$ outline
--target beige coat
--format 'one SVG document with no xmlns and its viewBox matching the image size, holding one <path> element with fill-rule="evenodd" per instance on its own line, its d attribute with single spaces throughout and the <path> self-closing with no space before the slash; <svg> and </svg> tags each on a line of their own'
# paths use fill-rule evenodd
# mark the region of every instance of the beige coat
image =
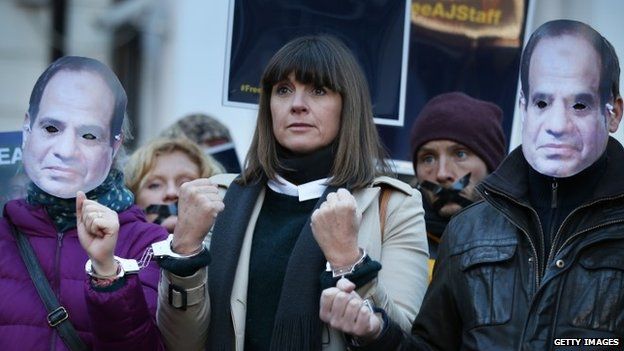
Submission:
<svg viewBox="0 0 624 351">
<path fill-rule="evenodd" d="M 385 309 L 391 319 L 397 322 L 405 331 L 409 331 L 419 308 L 428 284 L 428 250 L 421 196 L 417 190 L 404 183 L 390 177 L 378 177 L 371 187 L 355 191 L 353 194 L 362 213 L 362 220 L 358 237 L 359 246 L 365 249 L 372 259 L 379 261 L 383 266 L 377 278 L 357 290 L 361 297 L 371 299 L 375 306 Z M 207 286 L 207 269 L 202 269 L 191 277 L 181 278 L 163 270 L 159 291 L 159 298 L 157 318 L 163 337 L 169 350 L 204 350 L 207 336 L 210 310 Z M 250 251 L 255 224 L 264 198 L 264 190 L 262 190 L 255 205 L 244 239 L 233 285 L 230 302 L 234 329 L 236 350 L 243 350 L 245 334 L 246 304 Z M 188 290 L 188 308 L 184 311 L 173 308 L 168 302 L 169 294 L 169 282 Z M 346 349 L 343 334 L 328 327 L 323 331 L 323 350 L 342 350 Z M 379 205 L 380 183 L 393 189 L 388 203 L 383 241 L 380 232 Z M 211 178 L 213 182 L 218 184 L 224 189 L 223 194 L 235 176 L 231 175 L 218 175 Z M 175 293 L 174 300 L 180 297 Z"/>
</svg>

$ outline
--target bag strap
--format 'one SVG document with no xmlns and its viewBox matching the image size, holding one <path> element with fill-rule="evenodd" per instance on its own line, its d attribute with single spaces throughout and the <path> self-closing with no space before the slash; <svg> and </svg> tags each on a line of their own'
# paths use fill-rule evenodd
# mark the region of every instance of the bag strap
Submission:
<svg viewBox="0 0 624 351">
<path fill-rule="evenodd" d="M 391 193 L 391 189 L 389 187 L 381 185 L 380 187 L 379 204 L 379 208 L 381 240 L 383 243 L 384 237 L 387 207 Z"/>
<path fill-rule="evenodd" d="M 88 350 L 86 346 L 77 333 L 70 321 L 67 311 L 58 301 L 34 253 L 33 249 L 28 240 L 10 221 L 7 221 L 17 242 L 18 247 L 23 261 L 27 268 L 32 281 L 35 286 L 39 296 L 48 312 L 47 319 L 49 326 L 55 328 L 61 338 L 67 347 L 73 351 Z"/>
</svg>

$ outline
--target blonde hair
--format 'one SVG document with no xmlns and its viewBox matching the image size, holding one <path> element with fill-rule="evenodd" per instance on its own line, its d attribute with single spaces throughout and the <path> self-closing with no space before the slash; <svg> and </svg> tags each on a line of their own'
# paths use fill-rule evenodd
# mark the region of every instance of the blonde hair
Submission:
<svg viewBox="0 0 624 351">
<path fill-rule="evenodd" d="M 128 160 L 124 169 L 125 185 L 136 195 L 146 180 L 147 175 L 155 165 L 157 157 L 164 154 L 169 154 L 175 151 L 180 151 L 187 155 L 191 161 L 197 165 L 199 169 L 199 178 L 206 178 L 224 171 L 222 166 L 210 156 L 204 153 L 196 143 L 187 138 L 157 138 L 136 150 Z"/>
</svg>

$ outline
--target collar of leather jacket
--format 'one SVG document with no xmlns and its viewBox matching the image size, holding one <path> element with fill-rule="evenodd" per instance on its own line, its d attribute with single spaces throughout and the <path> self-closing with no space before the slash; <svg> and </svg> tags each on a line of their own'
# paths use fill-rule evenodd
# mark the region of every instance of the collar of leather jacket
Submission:
<svg viewBox="0 0 624 351">
<path fill-rule="evenodd" d="M 528 193 L 528 170 L 530 166 L 524 157 L 520 145 L 513 150 L 496 170 L 487 177 L 476 187 L 483 197 L 488 189 L 500 193 L 528 206 L 529 206 Z M 618 141 L 611 137 L 609 137 L 606 151 L 607 163 L 605 171 L 601 174 L 595 174 L 599 179 L 596 186 L 587 200 L 592 203 L 597 200 L 615 197 L 624 195 L 624 175 L 624 149 Z"/>
</svg>

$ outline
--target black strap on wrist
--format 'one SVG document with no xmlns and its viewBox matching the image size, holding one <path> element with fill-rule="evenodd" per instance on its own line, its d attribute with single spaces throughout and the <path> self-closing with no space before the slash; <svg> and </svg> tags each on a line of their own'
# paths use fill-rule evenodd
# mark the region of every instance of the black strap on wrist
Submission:
<svg viewBox="0 0 624 351">
<path fill-rule="evenodd" d="M 343 276 L 348 279 L 356 285 L 356 289 L 371 281 L 377 277 L 379 270 L 383 267 L 380 263 L 372 259 L 367 255 L 362 262 L 352 273 Z M 326 289 L 331 287 L 335 287 L 340 277 L 333 278 L 332 272 L 323 271 L 320 277 L 321 289 Z"/>
<path fill-rule="evenodd" d="M 205 246 L 200 253 L 190 258 L 176 258 L 168 256 L 165 256 L 157 260 L 160 267 L 178 276 L 185 277 L 191 276 L 200 269 L 210 264 L 211 258 L 209 251 Z"/>
<path fill-rule="evenodd" d="M 48 313 L 47 318 L 48 325 L 56 330 L 65 344 L 71 351 L 88 350 L 87 346 L 80 338 L 70 321 L 68 313 L 65 307 L 61 306 L 54 293 L 43 271 L 27 238 L 8 220 L 10 226 L 17 243 L 22 259 L 27 269 L 40 298 L 44 304 Z"/>
</svg>

